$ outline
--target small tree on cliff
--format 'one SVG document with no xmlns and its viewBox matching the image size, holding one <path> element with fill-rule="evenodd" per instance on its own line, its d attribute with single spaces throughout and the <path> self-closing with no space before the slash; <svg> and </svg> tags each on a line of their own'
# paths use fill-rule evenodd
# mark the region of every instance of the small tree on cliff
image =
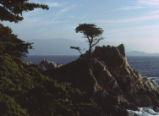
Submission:
<svg viewBox="0 0 159 116">
<path fill-rule="evenodd" d="M 77 34 L 79 32 L 83 34 L 86 39 L 88 40 L 89 47 L 88 54 L 90 58 L 92 55 L 92 51 L 93 47 L 97 45 L 100 41 L 101 40 L 104 38 L 100 37 L 103 32 L 103 29 L 102 29 L 98 27 L 97 28 L 95 24 L 79 24 L 81 25 L 77 26 L 75 30 Z"/>
</svg>

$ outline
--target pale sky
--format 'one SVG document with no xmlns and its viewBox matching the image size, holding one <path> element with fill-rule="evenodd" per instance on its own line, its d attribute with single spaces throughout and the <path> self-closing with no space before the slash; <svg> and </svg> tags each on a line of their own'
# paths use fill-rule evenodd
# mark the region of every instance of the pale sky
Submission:
<svg viewBox="0 0 159 116">
<path fill-rule="evenodd" d="M 121 43 L 125 44 L 127 51 L 142 51 L 146 52 L 155 53 L 155 52 L 159 53 L 159 0 L 30 0 L 36 2 L 48 4 L 50 8 L 48 11 L 44 10 L 38 9 L 34 11 L 25 13 L 23 14 L 25 19 L 17 24 L 4 22 L 5 25 L 9 25 L 13 30 L 13 32 L 17 34 L 22 40 L 29 41 L 39 40 L 46 41 L 50 41 L 55 40 L 62 39 L 62 41 L 70 41 L 81 42 L 85 42 L 85 39 L 83 39 L 81 34 L 77 34 L 74 30 L 79 24 L 84 23 L 93 23 L 100 27 L 104 30 L 103 36 L 105 39 L 99 44 L 104 45 L 110 44 L 111 45 L 117 45 Z M 46 53 L 46 50 L 45 53 L 41 52 L 41 54 L 50 54 L 55 55 L 53 54 L 58 54 L 58 52 L 50 52 Z M 59 54 L 66 54 L 64 50 L 59 52 Z M 47 51 L 51 51 L 51 49 L 55 49 L 50 46 Z M 65 42 L 58 46 L 61 48 Z M 35 48 L 39 45 L 35 42 Z M 52 46 L 57 43 L 53 42 Z M 33 52 L 34 55 L 39 53 Z"/>
</svg>

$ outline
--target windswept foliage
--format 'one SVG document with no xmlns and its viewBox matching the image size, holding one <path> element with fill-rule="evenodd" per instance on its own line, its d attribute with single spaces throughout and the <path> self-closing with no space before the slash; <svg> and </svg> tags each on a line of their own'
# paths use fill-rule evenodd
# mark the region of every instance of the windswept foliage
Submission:
<svg viewBox="0 0 159 116">
<path fill-rule="evenodd" d="M 70 46 L 71 49 L 77 50 L 80 54 L 81 55 L 82 54 L 81 49 L 80 47 L 76 46 Z"/>
<path fill-rule="evenodd" d="M 31 3 L 27 0 L 0 0 L 0 20 L 3 21 L 17 22 L 23 20 L 23 16 L 22 15 L 25 10 L 25 12 L 27 11 L 31 11 L 35 9 L 36 8 L 48 9 L 48 6 L 46 5 L 39 4 L 35 3 Z"/>
<path fill-rule="evenodd" d="M 89 48 L 88 52 L 91 57 L 91 54 L 93 47 L 97 45 L 100 41 L 101 40 L 104 38 L 100 37 L 103 32 L 104 31 L 100 28 L 96 27 L 96 25 L 94 24 L 81 24 L 77 27 L 76 28 L 75 30 L 77 34 L 79 32 L 83 34 L 85 38 L 87 38 L 89 46 Z"/>
<path fill-rule="evenodd" d="M 27 43 L 21 40 L 16 36 L 18 35 L 13 34 L 11 29 L 8 27 L 4 27 L 1 23 L 0 26 L 0 55 L 7 54 L 11 55 L 12 56 L 19 57 L 24 56 L 27 52 L 28 54 L 28 49 L 32 48 L 31 43 Z"/>
<path fill-rule="evenodd" d="M 46 5 L 34 3 L 32 3 L 27 0 L 0 0 L 0 19 L 1 21 L 18 22 L 22 20 L 23 20 L 23 15 L 22 17 L 23 12 L 31 11 L 35 9 L 36 8 L 48 9 L 48 6 Z M 32 48 L 31 43 L 26 43 L 18 38 L 17 35 L 13 34 L 11 29 L 8 27 L 4 27 L 1 23 L 0 26 L 0 55 L 4 54 L 8 54 L 12 56 L 19 57 L 20 57 L 28 53 L 28 49 Z"/>
</svg>

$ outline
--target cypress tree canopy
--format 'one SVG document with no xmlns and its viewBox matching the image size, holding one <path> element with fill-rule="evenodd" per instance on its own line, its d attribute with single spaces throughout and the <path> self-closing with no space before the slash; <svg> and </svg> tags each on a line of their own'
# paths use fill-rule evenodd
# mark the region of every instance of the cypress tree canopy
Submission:
<svg viewBox="0 0 159 116">
<path fill-rule="evenodd" d="M 22 15 L 24 11 L 31 11 L 35 9 L 36 8 L 48 9 L 48 6 L 46 5 L 34 3 L 32 3 L 27 0 L 0 0 L 0 20 L 3 21 L 17 22 L 23 20 L 23 16 Z"/>
<path fill-rule="evenodd" d="M 91 58 L 92 54 L 93 53 L 91 53 L 94 46 L 95 46 L 104 38 L 100 37 L 99 36 L 103 33 L 103 29 L 98 27 L 94 24 L 89 24 L 83 23 L 85 24 L 79 24 L 79 26 L 77 26 L 75 30 L 77 34 L 79 32 L 83 34 L 85 38 L 87 38 L 89 46 L 89 48 L 88 53 Z"/>
<path fill-rule="evenodd" d="M 29 2 L 29 0 L 0 0 L 0 21 L 5 21 L 14 22 L 16 23 L 22 20 L 23 20 L 23 12 L 31 11 L 35 9 L 36 8 L 48 9 L 48 6 L 46 5 L 34 3 Z M 28 49 L 32 48 L 31 43 L 27 43 L 19 39 L 17 35 L 13 34 L 11 29 L 8 27 L 6 27 L 1 24 L 0 25 L 0 55 L 8 54 L 12 56 L 20 57 L 26 55 L 27 52 L 28 54 Z"/>
<path fill-rule="evenodd" d="M 9 54 L 9 55 L 19 57 L 27 55 L 25 54 L 28 53 L 28 49 L 31 49 L 32 48 L 31 43 L 27 43 L 21 40 L 16 36 L 18 35 L 13 34 L 11 29 L 8 27 L 4 27 L 1 23 L 0 26 L 0 55 Z"/>
</svg>

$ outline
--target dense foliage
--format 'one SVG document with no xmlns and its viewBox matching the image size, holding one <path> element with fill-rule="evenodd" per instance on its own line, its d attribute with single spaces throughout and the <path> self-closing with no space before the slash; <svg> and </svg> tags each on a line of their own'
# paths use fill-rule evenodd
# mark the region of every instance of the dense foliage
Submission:
<svg viewBox="0 0 159 116">
<path fill-rule="evenodd" d="M 9 27 L 5 27 L 0 23 L 0 116 L 80 116 L 78 115 L 85 116 L 91 116 L 95 115 L 101 111 L 90 97 L 86 97 L 86 93 L 81 91 L 76 88 L 72 88 L 71 83 L 62 82 L 58 82 L 52 78 L 54 75 L 51 77 L 46 76 L 39 70 L 37 65 L 24 63 L 20 58 L 28 53 L 28 49 L 32 48 L 31 44 L 23 41 L 19 39 L 17 35 L 13 34 L 11 29 Z M 23 19 L 22 13 L 25 11 L 31 11 L 37 8 L 48 9 L 48 6 L 39 4 L 33 3 L 28 2 L 28 0 L 0 0 L 0 20 L 3 21 L 17 22 Z"/>
<path fill-rule="evenodd" d="M 48 9 L 48 6 L 46 5 L 39 4 L 33 3 L 31 3 L 27 0 L 0 0 L 0 20 L 3 21 L 17 22 L 23 20 L 23 16 L 22 15 L 24 11 L 31 11 L 35 9 L 36 8 Z"/>
<path fill-rule="evenodd" d="M 84 115 L 82 116 L 93 115 L 91 111 L 98 112 L 97 107 L 97 106 L 91 99 L 86 97 L 85 93 L 82 92 L 78 89 L 70 87 L 72 86 L 68 83 L 59 83 L 52 79 L 40 73 L 36 65 L 27 65 L 17 58 L 9 55 L 1 55 L 0 58 L 0 111 L 1 115 L 14 116 L 53 116 L 51 115 L 58 116 L 74 116 L 78 114 L 79 113 Z"/>
<path fill-rule="evenodd" d="M 31 48 L 32 48 L 31 43 L 27 43 L 21 40 L 16 36 L 18 35 L 13 34 L 11 29 L 8 27 L 4 27 L 1 23 L 0 26 L 0 52 L 1 56 L 3 54 L 8 54 L 12 56 L 20 57 L 26 54 L 27 52 L 28 54 L 28 49 Z"/>
</svg>

